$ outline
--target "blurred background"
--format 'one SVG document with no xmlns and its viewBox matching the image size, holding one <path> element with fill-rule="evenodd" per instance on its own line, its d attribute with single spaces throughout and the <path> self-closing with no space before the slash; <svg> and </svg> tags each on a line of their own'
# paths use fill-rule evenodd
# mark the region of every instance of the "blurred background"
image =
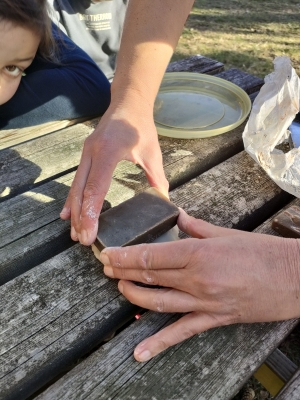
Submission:
<svg viewBox="0 0 300 400">
<path fill-rule="evenodd" d="M 190 55 L 200 54 L 224 63 L 226 69 L 234 67 L 263 78 L 273 70 L 273 59 L 277 56 L 285 55 L 291 58 L 292 65 L 300 76 L 300 0 L 294 0 L 229 0 L 225 1 L 221 0 L 195 0 L 194 7 L 188 19 L 172 60 L 173 61 L 181 59 Z"/>
</svg>

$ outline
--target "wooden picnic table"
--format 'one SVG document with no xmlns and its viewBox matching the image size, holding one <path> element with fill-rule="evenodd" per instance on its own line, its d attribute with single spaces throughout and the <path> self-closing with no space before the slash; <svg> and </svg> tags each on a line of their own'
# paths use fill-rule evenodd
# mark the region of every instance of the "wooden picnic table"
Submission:
<svg viewBox="0 0 300 400">
<path fill-rule="evenodd" d="M 6 143 L 0 151 L 0 305 L 1 321 L 0 344 L 0 399 L 44 399 L 231 399 L 255 371 L 297 324 L 297 319 L 277 323 L 239 324 L 209 330 L 171 348 L 146 363 L 137 363 L 133 357 L 133 349 L 142 340 L 178 318 L 177 314 L 163 314 L 146 311 L 138 321 L 134 317 L 139 309 L 130 303 L 118 292 L 116 282 L 103 275 L 101 264 L 95 258 L 90 248 L 71 241 L 69 234 L 69 222 L 60 220 L 59 215 L 73 179 L 85 138 L 92 132 L 98 120 L 92 120 L 40 136 L 10 146 Z M 242 134 L 245 123 L 232 131 L 208 139 L 183 140 L 160 137 L 165 170 L 170 183 L 172 201 L 192 215 L 221 226 L 271 234 L 270 218 L 292 201 L 298 201 L 275 185 L 264 172 L 243 150 Z M 189 71 L 213 74 L 237 84 L 246 91 L 253 101 L 264 81 L 237 69 L 224 70 L 222 63 L 200 56 L 170 64 L 168 71 Z M 106 207 L 114 206 L 149 187 L 141 167 L 122 161 L 115 171 L 111 187 L 106 198 Z"/>
</svg>

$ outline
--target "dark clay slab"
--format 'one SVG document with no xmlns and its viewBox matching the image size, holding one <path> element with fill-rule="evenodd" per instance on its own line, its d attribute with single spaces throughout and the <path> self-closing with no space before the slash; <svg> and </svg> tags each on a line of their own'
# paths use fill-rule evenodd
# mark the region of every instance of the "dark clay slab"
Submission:
<svg viewBox="0 0 300 400">
<path fill-rule="evenodd" d="M 300 207 L 296 206 L 291 206 L 282 212 L 275 218 L 273 219 L 272 224 L 272 228 L 281 235 L 285 237 L 292 238 L 300 238 Z"/>
<path fill-rule="evenodd" d="M 112 208 L 100 215 L 99 220 L 99 228 L 95 245 L 101 251 L 104 247 L 126 246 L 143 243 L 148 243 L 153 241 L 176 225 L 179 212 L 177 207 L 155 189 L 153 188 L 141 193 L 117 206 Z"/>
</svg>

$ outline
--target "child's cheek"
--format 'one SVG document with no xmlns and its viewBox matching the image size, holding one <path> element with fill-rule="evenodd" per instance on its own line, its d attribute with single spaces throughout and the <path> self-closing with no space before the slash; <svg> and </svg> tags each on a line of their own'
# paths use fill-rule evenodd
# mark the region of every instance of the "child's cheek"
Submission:
<svg viewBox="0 0 300 400">
<path fill-rule="evenodd" d="M 4 76 L 0 74 L 0 105 L 4 104 L 12 98 L 16 92 L 20 83 L 21 79 L 21 77 L 12 79 L 13 78 L 8 78 L 2 77 Z"/>
</svg>

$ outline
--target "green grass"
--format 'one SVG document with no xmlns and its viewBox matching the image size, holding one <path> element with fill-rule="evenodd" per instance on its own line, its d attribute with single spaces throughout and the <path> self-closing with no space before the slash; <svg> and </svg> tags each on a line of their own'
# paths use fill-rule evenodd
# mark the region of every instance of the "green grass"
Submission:
<svg viewBox="0 0 300 400">
<path fill-rule="evenodd" d="M 196 0 L 192 11 L 188 19 L 174 54 L 172 61 L 178 60 L 191 55 L 200 54 L 215 59 L 224 63 L 226 69 L 231 68 L 237 68 L 249 73 L 262 77 L 273 71 L 273 61 L 276 56 L 286 55 L 290 58 L 296 71 L 300 76 L 300 0 L 276 0 L 272 1 L 256 0 L 229 0 L 225 1 L 217 0 L 212 1 L 204 0 Z"/>
</svg>

